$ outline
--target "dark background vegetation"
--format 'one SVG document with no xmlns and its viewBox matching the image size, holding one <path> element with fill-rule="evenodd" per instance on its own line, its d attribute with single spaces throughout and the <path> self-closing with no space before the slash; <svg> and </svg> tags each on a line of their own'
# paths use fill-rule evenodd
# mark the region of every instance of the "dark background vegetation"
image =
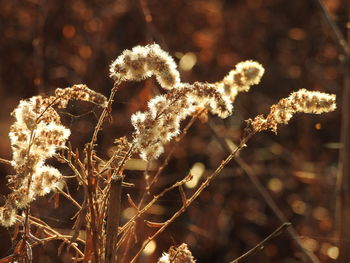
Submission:
<svg viewBox="0 0 350 263">
<path fill-rule="evenodd" d="M 11 160 L 11 151 L 7 134 L 13 120 L 10 114 L 20 100 L 39 94 L 50 94 L 56 88 L 83 83 L 107 96 L 113 84 L 108 75 L 109 64 L 125 49 L 156 42 L 179 62 L 182 55 L 192 51 L 197 60 L 192 70 L 180 70 L 183 81 L 218 81 L 238 62 L 249 59 L 257 60 L 267 69 L 260 85 L 253 87 L 249 93 L 238 95 L 233 116 L 225 120 L 210 117 L 220 135 L 238 143 L 242 134 L 243 120 L 268 112 L 270 106 L 293 91 L 303 88 L 337 94 L 340 109 L 344 70 L 342 63 L 344 57 L 316 1 L 246 0 L 161 0 L 103 0 L 99 1 L 3 0 L 0 4 L 0 104 L 0 156 Z M 260 182 L 264 185 L 284 214 L 293 225 L 306 248 L 312 250 L 322 262 L 334 262 L 337 256 L 337 241 L 335 233 L 335 205 L 340 126 L 340 110 L 321 115 L 297 115 L 288 126 L 281 127 L 277 135 L 267 132 L 254 136 L 240 156 L 253 168 Z M 239 167 L 232 161 L 222 174 L 181 217 L 158 238 L 155 252 L 150 257 L 143 256 L 139 262 L 154 262 L 169 246 L 186 242 L 199 262 L 229 262 L 256 244 L 281 224 Z M 177 149 L 159 184 L 159 189 L 185 176 L 194 163 L 199 162 L 205 165 L 207 174 L 217 166 L 226 155 L 207 124 L 197 122 Z M 153 78 L 140 83 L 126 83 L 121 86 L 114 104 L 113 123 L 106 125 L 99 139 L 99 152 L 102 157 L 108 154 L 108 146 L 118 137 L 131 134 L 130 115 L 137 110 L 144 110 L 147 100 L 161 91 Z M 308 261 L 288 233 L 283 233 L 249 261 L 262 263 L 273 262 L 295 263 Z M 67 111 L 80 117 L 72 118 L 65 114 L 63 120 L 72 130 L 73 147 L 81 147 L 90 138 L 98 111 L 86 104 L 71 103 Z M 58 229 L 69 229 L 75 210 L 63 199 L 59 208 L 54 208 L 52 199 L 48 196 L 33 204 L 32 212 Z M 181 204 L 179 193 L 174 192 L 164 197 L 148 218 L 154 221 L 166 220 Z M 348 1 L 324 0 L 325 6 L 345 35 L 347 17 Z M 67 262 L 67 255 L 60 258 L 56 254 L 57 242 L 35 250 L 35 262 Z M 10 231 L 0 227 L 0 258 L 11 253 Z M 6 176 L 11 170 L 1 165 L 0 193 L 7 194 Z M 138 229 L 138 246 L 151 230 L 140 223 Z M 142 186 L 141 173 L 129 171 L 128 180 Z M 133 188 L 132 195 L 137 201 L 139 190 Z"/>
</svg>

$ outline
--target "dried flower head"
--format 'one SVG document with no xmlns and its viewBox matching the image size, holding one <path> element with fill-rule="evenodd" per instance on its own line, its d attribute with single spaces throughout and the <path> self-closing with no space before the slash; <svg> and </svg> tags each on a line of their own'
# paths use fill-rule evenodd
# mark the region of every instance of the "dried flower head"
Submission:
<svg viewBox="0 0 350 263">
<path fill-rule="evenodd" d="M 141 158 L 148 160 L 156 159 L 164 150 L 164 145 L 168 143 L 171 139 L 178 135 L 180 131 L 180 122 L 194 112 L 198 108 L 206 108 L 214 114 L 224 118 L 232 114 L 232 105 L 228 97 L 223 95 L 220 91 L 214 84 L 196 82 L 193 84 L 181 83 L 176 90 L 164 95 L 160 95 L 155 97 L 149 101 L 148 106 L 149 110 L 145 112 L 138 112 L 132 115 L 131 120 L 136 131 L 134 135 L 134 141 L 135 147 L 139 150 Z"/>
<path fill-rule="evenodd" d="M 239 92 L 245 92 L 249 91 L 251 85 L 259 84 L 259 83 L 265 71 L 262 65 L 254 61 L 249 60 L 247 61 L 241 62 L 236 65 L 235 69 L 230 71 L 224 78 L 221 82 L 217 83 L 225 90 L 226 95 L 230 96 L 231 100 L 234 101 L 236 97 Z"/>
<path fill-rule="evenodd" d="M 70 100 L 76 100 L 85 101 L 96 104 L 102 107 L 106 107 L 107 105 L 107 98 L 103 95 L 88 88 L 86 85 L 82 84 L 77 84 L 70 87 L 64 89 L 58 88 L 55 91 L 55 96 L 52 97 L 52 99 L 58 99 L 57 104 L 58 108 L 65 108 Z"/>
<path fill-rule="evenodd" d="M 196 262 L 193 257 L 191 251 L 188 249 L 187 244 L 184 243 L 177 247 L 173 246 L 169 248 L 168 253 L 163 253 L 162 257 L 158 259 L 158 263 L 194 263 Z"/>
<path fill-rule="evenodd" d="M 261 131 L 269 129 L 277 133 L 277 128 L 279 124 L 287 124 L 294 114 L 298 112 L 320 114 L 326 112 L 330 112 L 336 110 L 336 105 L 335 101 L 336 97 L 335 95 L 314 91 L 310 91 L 304 89 L 291 93 L 289 97 L 282 99 L 275 105 L 271 106 L 271 111 L 265 119 L 262 115 L 257 116 L 254 120 L 249 120 L 252 127 L 255 131 Z"/>
<path fill-rule="evenodd" d="M 70 130 L 61 125 L 60 118 L 56 111 L 51 106 L 52 100 L 38 96 L 30 98 L 29 100 L 22 100 L 12 114 L 16 119 L 15 123 L 11 126 L 9 135 L 13 152 L 13 158 L 12 162 L 14 167 L 21 173 L 25 167 L 26 170 L 30 166 L 34 169 L 38 164 L 42 163 L 49 158 L 55 153 L 56 149 L 63 146 L 70 135 Z"/>
<path fill-rule="evenodd" d="M 12 191 L 7 197 L 7 202 L 5 206 L 1 208 L 0 223 L 5 226 L 11 226 L 15 221 L 11 215 L 16 214 L 16 210 L 25 207 L 38 196 L 44 195 L 59 187 L 63 177 L 61 173 L 55 168 L 45 165 L 46 160 L 54 156 L 57 150 L 65 147 L 66 142 L 70 134 L 70 130 L 62 125 L 60 117 L 54 108 L 55 105 L 60 108 L 66 106 L 69 100 L 83 100 L 98 104 L 105 107 L 107 100 L 104 96 L 89 89 L 84 85 L 77 85 L 64 89 L 57 89 L 54 96 L 45 98 L 41 96 L 36 96 L 26 100 L 22 100 L 12 113 L 16 120 L 10 128 L 9 136 L 13 153 L 12 160 L 12 164 L 18 174 L 9 176 L 9 186 Z"/>
<path fill-rule="evenodd" d="M 119 79 L 125 81 L 139 81 L 152 76 L 155 75 L 158 82 L 163 88 L 169 90 L 175 88 L 180 82 L 180 76 L 175 63 L 171 56 L 156 44 L 144 46 L 137 46 L 130 50 L 126 50 L 110 65 L 110 75 L 114 80 Z"/>
<path fill-rule="evenodd" d="M 168 94 L 157 96 L 149 101 L 148 106 L 149 110 L 145 112 L 138 112 L 132 115 L 131 119 L 132 123 L 135 128 L 134 139 L 135 148 L 140 152 L 140 157 L 146 160 L 156 159 L 163 152 L 165 144 L 179 134 L 180 126 L 180 122 L 198 109 L 206 110 L 223 118 L 230 116 L 233 108 L 232 103 L 239 92 L 248 91 L 251 85 L 259 83 L 264 71 L 263 67 L 259 63 L 252 61 L 248 61 L 242 62 L 236 65 L 236 69 L 230 72 L 221 82 L 213 83 L 206 83 L 196 82 L 192 84 L 185 83 L 181 83 L 179 73 L 176 68 L 176 65 L 172 58 L 156 44 L 144 46 L 137 46 L 130 50 L 126 50 L 110 65 L 110 75 L 114 80 L 131 81 L 139 81 L 151 76 L 155 75 L 159 83 L 164 89 L 171 90 Z"/>
<path fill-rule="evenodd" d="M 232 114 L 233 107 L 231 102 L 228 96 L 226 96 L 223 89 L 215 84 L 205 83 L 200 82 L 196 82 L 192 84 L 183 83 L 179 86 L 183 89 L 191 99 L 192 103 L 192 107 L 198 108 L 206 108 L 213 114 L 217 115 L 221 118 L 226 118 Z"/>
<path fill-rule="evenodd" d="M 1 207 L 0 208 L 0 225 L 5 226 L 3 227 L 8 227 L 12 226 L 15 222 L 16 218 L 16 210 L 10 203 L 6 203 L 5 206 Z"/>
<path fill-rule="evenodd" d="M 334 111 L 336 109 L 336 105 L 335 101 L 336 97 L 334 94 L 329 94 L 316 91 L 309 91 L 305 89 L 301 89 L 298 91 L 292 93 L 289 97 L 289 99 L 295 108 L 297 112 L 320 114 L 326 112 Z"/>
<path fill-rule="evenodd" d="M 43 196 L 60 187 L 63 180 L 62 174 L 56 168 L 49 166 L 43 165 L 36 170 L 32 177 L 32 182 L 30 186 L 32 191 L 33 192 L 37 194 L 35 195 L 42 196 Z"/>
<path fill-rule="evenodd" d="M 188 97 L 184 96 L 174 96 L 176 93 L 168 93 L 170 94 L 156 96 L 155 98 L 151 99 L 148 105 L 149 106 L 149 110 L 145 112 L 138 112 L 132 115 L 131 120 L 132 123 L 135 128 L 134 141 L 135 147 L 139 150 L 141 158 L 148 160 L 156 159 L 164 150 L 163 145 L 170 141 L 175 136 L 179 134 L 180 121 L 190 114 L 191 110 L 191 103 Z"/>
</svg>

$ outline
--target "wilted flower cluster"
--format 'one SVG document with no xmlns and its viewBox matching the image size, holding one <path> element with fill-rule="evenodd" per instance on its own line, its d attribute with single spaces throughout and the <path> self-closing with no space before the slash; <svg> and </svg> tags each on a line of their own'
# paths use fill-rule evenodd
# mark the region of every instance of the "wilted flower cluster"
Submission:
<svg viewBox="0 0 350 263">
<path fill-rule="evenodd" d="M 163 253 L 162 257 L 160 258 L 159 259 L 157 263 L 194 263 L 196 262 L 193 257 L 191 251 L 188 249 L 187 244 L 184 243 L 177 247 L 170 247 L 168 253 Z"/>
<path fill-rule="evenodd" d="M 112 64 L 110 68 L 110 76 L 114 79 L 119 79 L 125 81 L 139 81 L 149 77 L 155 75 L 157 80 L 162 87 L 169 90 L 172 89 L 178 85 L 180 81 L 180 76 L 175 63 L 171 56 L 160 48 L 156 43 L 151 45 L 143 46 L 137 46 L 130 50 L 125 50 Z"/>
<path fill-rule="evenodd" d="M 252 61 L 241 62 L 221 81 L 213 84 L 197 82 L 190 84 L 180 82 L 179 72 L 177 71 L 175 63 L 171 57 L 156 44 L 144 46 L 139 46 L 135 47 L 131 50 L 124 51 L 112 64 L 110 68 L 110 75 L 112 78 L 126 81 L 131 80 L 137 81 L 155 75 L 159 83 L 164 89 L 171 90 L 168 94 L 157 96 L 149 101 L 148 106 L 149 110 L 145 112 L 137 112 L 131 117 L 132 123 L 136 130 L 134 140 L 135 146 L 139 151 L 142 158 L 148 160 L 157 158 L 163 151 L 163 146 L 179 133 L 180 127 L 180 122 L 190 115 L 198 108 L 205 108 L 222 118 L 225 118 L 232 114 L 232 103 L 239 92 L 248 91 L 251 85 L 258 84 L 264 72 L 263 68 L 259 63 Z"/>
<path fill-rule="evenodd" d="M 149 101 L 148 106 L 149 110 L 145 112 L 138 112 L 132 115 L 132 123 L 136 130 L 135 135 L 135 144 L 140 152 L 143 159 L 148 160 L 157 158 L 163 151 L 163 145 L 179 134 L 180 128 L 180 122 L 192 113 L 197 108 L 203 108 L 207 106 L 212 113 L 224 118 L 228 116 L 232 113 L 232 105 L 228 98 L 218 91 L 215 85 L 206 83 L 195 82 L 194 84 L 182 84 L 175 90 L 170 93 L 164 95 L 160 95 L 155 97 Z"/>
<path fill-rule="evenodd" d="M 50 99 L 39 96 L 35 96 L 27 100 L 22 100 L 12 114 L 16 119 L 15 123 L 11 126 L 9 135 L 13 152 L 13 158 L 12 163 L 16 170 L 20 172 L 27 170 L 29 166 L 35 169 L 38 164 L 44 160 L 52 156 L 57 146 L 64 144 L 70 133 L 71 132 L 60 124 L 60 118 L 56 111 L 50 106 L 52 102 Z"/>
<path fill-rule="evenodd" d="M 76 99 L 80 99 L 98 103 L 102 106 L 106 106 L 106 98 L 102 95 L 95 92 L 82 85 L 78 85 L 65 89 L 60 89 L 56 90 L 56 95 L 46 98 L 40 96 L 36 96 L 26 100 L 22 100 L 12 114 L 16 120 L 10 129 L 9 136 L 13 153 L 12 164 L 16 171 L 16 175 L 9 176 L 9 186 L 12 191 L 8 196 L 5 206 L 0 208 L 0 225 L 9 226 L 13 224 L 15 219 L 16 210 L 25 207 L 38 196 L 44 195 L 57 188 L 62 180 L 62 175 L 56 168 L 46 165 L 45 161 L 53 156 L 57 150 L 65 146 L 65 144 L 70 134 L 70 130 L 61 124 L 60 117 L 53 106 L 62 107 L 67 105 L 68 100 Z"/>
<path fill-rule="evenodd" d="M 143 112 L 138 112 L 132 115 L 131 121 L 136 130 L 134 139 L 135 147 L 140 151 L 142 159 L 150 160 L 158 157 L 163 151 L 163 145 L 179 133 L 179 129 L 180 121 L 186 117 L 191 111 L 191 99 L 185 96 L 183 98 L 171 96 L 175 93 L 169 93 L 169 94 L 157 96 L 148 102 L 149 111 Z"/>
<path fill-rule="evenodd" d="M 241 62 L 236 65 L 235 69 L 231 70 L 218 85 L 223 87 L 225 94 L 229 96 L 233 102 L 234 101 L 238 93 L 243 92 L 248 92 L 251 85 L 259 84 L 262 77 L 264 73 L 264 69 L 262 65 L 254 61 L 249 60 Z"/>
<path fill-rule="evenodd" d="M 103 95 L 88 88 L 86 85 L 82 84 L 76 84 L 76 85 L 64 89 L 58 88 L 55 91 L 55 96 L 51 97 L 53 99 L 57 98 L 57 106 L 60 108 L 65 108 L 70 100 L 75 100 L 85 101 L 96 104 L 102 107 L 106 107 L 107 105 L 107 98 Z"/>
<path fill-rule="evenodd" d="M 277 128 L 279 124 L 287 124 L 294 114 L 298 112 L 320 114 L 326 112 L 334 111 L 336 109 L 336 105 L 335 101 L 336 97 L 335 95 L 314 91 L 310 91 L 303 89 L 292 93 L 286 98 L 282 99 L 276 104 L 271 107 L 271 111 L 265 119 L 262 115 L 257 116 L 254 120 L 249 121 L 252 127 L 256 131 L 261 131 L 270 129 L 275 132 L 277 132 Z"/>
</svg>

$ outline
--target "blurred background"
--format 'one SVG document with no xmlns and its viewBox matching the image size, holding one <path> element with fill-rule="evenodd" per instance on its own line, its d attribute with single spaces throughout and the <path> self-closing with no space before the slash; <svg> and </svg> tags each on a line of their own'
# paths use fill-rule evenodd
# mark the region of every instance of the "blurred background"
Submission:
<svg viewBox="0 0 350 263">
<path fill-rule="evenodd" d="M 249 59 L 259 61 L 266 69 L 261 83 L 236 99 L 234 115 L 223 121 L 211 115 L 208 123 L 197 121 L 175 152 L 174 157 L 166 168 L 154 193 L 184 177 L 190 169 L 203 179 L 227 156 L 213 130 L 222 138 L 234 143 L 239 143 L 246 119 L 269 112 L 269 107 L 280 99 L 301 88 L 338 94 L 338 111 L 321 115 L 297 115 L 288 125 L 280 128 L 277 135 L 267 132 L 255 135 L 239 156 L 253 169 L 254 174 L 295 229 L 305 248 L 313 252 L 323 262 L 335 262 L 339 255 L 338 242 L 335 231 L 336 178 L 339 155 L 341 114 L 341 96 L 344 83 L 344 54 L 322 12 L 317 1 L 241 0 L 162 0 L 80 0 L 70 1 L 36 0 L 2 0 L 0 4 L 0 106 L 0 157 L 11 160 L 11 150 L 7 134 L 13 119 L 10 114 L 21 99 L 40 94 L 52 94 L 53 90 L 81 83 L 108 96 L 113 83 L 108 76 L 109 64 L 125 49 L 156 42 L 176 60 L 183 82 L 204 81 L 213 82 L 221 80 L 238 62 Z M 281 224 L 239 165 L 232 161 L 224 170 L 221 176 L 208 187 L 194 204 L 148 247 L 138 262 L 156 262 L 158 257 L 171 246 L 186 242 L 198 262 L 229 262 L 253 247 Z M 122 84 L 117 94 L 113 108 L 113 122 L 105 125 L 99 140 L 98 150 L 101 157 L 107 157 L 114 139 L 132 134 L 130 115 L 137 110 L 145 110 L 148 99 L 161 92 L 154 78 L 138 83 L 134 82 Z M 82 147 L 91 136 L 99 110 L 88 104 L 73 102 L 62 116 L 64 123 L 72 129 L 72 147 Z M 250 258 L 247 262 L 274 263 L 310 262 L 289 234 L 285 232 L 270 242 L 261 252 Z M 59 208 L 54 207 L 52 196 L 48 195 L 33 204 L 32 212 L 54 227 L 69 230 L 72 225 L 70 219 L 77 210 L 62 198 Z M 170 192 L 145 216 L 149 220 L 160 222 L 169 218 L 182 204 L 178 192 Z M 347 0 L 324 0 L 323 4 L 341 30 L 346 34 L 349 5 Z M 69 262 L 67 253 L 57 257 L 58 243 L 53 242 L 34 250 L 35 262 Z M 11 231 L 0 227 L 0 258 L 12 253 Z M 135 189 L 128 190 L 136 201 L 143 185 L 141 172 L 128 171 L 127 181 L 137 184 Z M 135 252 L 142 242 L 153 229 L 146 227 L 141 220 L 138 225 Z M 3 196 L 9 191 L 6 185 L 6 175 L 13 173 L 10 168 L 0 165 L 0 192 Z M 123 223 L 132 213 L 124 199 Z M 186 187 L 186 193 L 190 194 L 196 186 L 196 182 Z M 76 199 L 81 200 L 81 195 L 77 190 Z M 70 182 L 73 193 L 77 186 Z"/>
</svg>

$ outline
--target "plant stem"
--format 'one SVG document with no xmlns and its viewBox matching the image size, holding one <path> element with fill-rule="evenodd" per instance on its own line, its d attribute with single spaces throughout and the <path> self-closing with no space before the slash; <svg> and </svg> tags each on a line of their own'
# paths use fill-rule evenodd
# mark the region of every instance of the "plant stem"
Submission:
<svg viewBox="0 0 350 263">
<path fill-rule="evenodd" d="M 5 164 L 11 166 L 12 166 L 12 165 L 11 161 L 1 158 L 0 159 L 0 163 Z"/>
<path fill-rule="evenodd" d="M 94 144 L 97 140 L 97 136 L 102 127 L 103 124 L 108 115 L 109 111 L 110 112 L 114 97 L 117 91 L 120 81 L 116 81 L 114 84 L 113 89 L 112 87 L 110 95 L 109 97 L 107 106 L 103 109 L 103 112 L 102 112 L 97 124 L 96 125 L 90 143 L 92 149 L 94 148 L 93 146 Z"/>
<path fill-rule="evenodd" d="M 341 134 L 341 141 L 342 149 L 341 147 L 338 169 L 337 183 L 336 216 L 336 230 L 339 240 L 339 250 L 340 252 L 338 260 L 339 263 L 346 263 L 350 262 L 350 250 L 349 246 L 350 232 L 349 224 L 350 220 L 350 148 L 350 118 L 349 114 L 350 110 L 350 54 L 348 51 L 344 66 L 344 85 L 342 95 L 342 111 Z M 350 29 L 348 26 L 348 47 L 350 44 Z M 348 3 L 349 17 L 350 19 L 350 6 Z"/>
<path fill-rule="evenodd" d="M 131 261 L 131 263 L 135 263 L 137 259 L 148 244 L 167 228 L 170 224 L 182 214 L 202 192 L 205 188 L 209 186 L 212 181 L 219 175 L 222 170 L 239 152 L 242 148 L 246 146 L 246 142 L 256 133 L 254 131 L 250 131 L 241 141 L 237 148 L 232 151 L 227 157 L 226 159 L 222 161 L 215 171 L 209 176 L 207 178 L 193 194 L 191 197 L 184 201 L 182 207 L 169 219 L 151 236 L 143 243 L 141 247 L 137 253 Z"/>
<path fill-rule="evenodd" d="M 268 236 L 254 247 L 236 259 L 230 262 L 231 263 L 240 263 L 246 261 L 248 258 L 264 248 L 267 243 L 272 239 L 280 234 L 283 230 L 291 225 L 291 223 L 287 222 L 285 223 L 284 223 Z"/>
<path fill-rule="evenodd" d="M 121 201 L 122 181 L 122 176 L 117 175 L 117 176 L 111 178 L 109 197 L 107 212 L 106 234 L 105 263 L 117 263 L 117 251 L 116 246 L 118 239 L 118 231 L 120 216 Z"/>
<path fill-rule="evenodd" d="M 93 171 L 92 160 L 92 151 L 91 144 L 87 144 L 86 152 L 87 156 L 87 174 L 88 172 L 87 180 L 88 182 L 87 191 L 84 192 L 87 196 L 88 203 L 89 207 L 90 217 L 90 227 L 89 231 L 91 231 L 92 239 L 92 246 L 95 263 L 99 263 L 99 245 L 100 241 L 99 234 L 99 230 L 97 224 L 97 216 L 98 211 L 94 206 L 96 201 L 94 197 L 95 197 L 96 191 L 96 181 L 95 176 Z"/>
<path fill-rule="evenodd" d="M 350 46 L 349 42 L 346 41 L 342 33 L 337 24 L 336 24 L 324 5 L 322 0 L 315 0 L 317 4 L 320 8 L 322 12 L 324 18 L 331 28 L 332 31 L 337 41 L 338 46 L 339 45 L 343 52 L 345 56 L 349 56 L 350 54 Z"/>
<path fill-rule="evenodd" d="M 282 224 L 288 221 L 270 194 L 260 182 L 257 178 L 254 170 L 240 157 L 236 155 L 235 160 L 236 162 L 242 169 L 247 175 L 251 182 L 275 215 Z M 316 263 L 320 263 L 319 259 L 313 254 L 313 252 L 308 250 L 304 248 L 297 233 L 291 225 L 287 230 L 289 234 L 297 244 L 306 256 L 309 258 L 310 262 Z M 224 150 L 228 153 L 231 151 L 227 143 L 224 139 L 220 137 L 215 128 L 212 122 L 209 122 L 208 125 L 217 139 L 221 145 Z"/>
</svg>

